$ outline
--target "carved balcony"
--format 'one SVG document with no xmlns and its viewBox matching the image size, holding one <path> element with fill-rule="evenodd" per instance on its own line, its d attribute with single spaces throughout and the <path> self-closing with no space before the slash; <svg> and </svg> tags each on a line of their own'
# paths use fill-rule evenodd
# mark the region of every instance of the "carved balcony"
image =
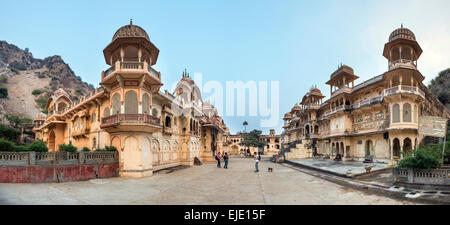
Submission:
<svg viewBox="0 0 450 225">
<path fill-rule="evenodd" d="M 119 131 L 134 131 L 153 132 L 160 131 L 162 128 L 160 118 L 151 115 L 145 114 L 116 114 L 111 116 L 102 118 L 102 121 L 100 127 L 110 132 Z"/>
</svg>

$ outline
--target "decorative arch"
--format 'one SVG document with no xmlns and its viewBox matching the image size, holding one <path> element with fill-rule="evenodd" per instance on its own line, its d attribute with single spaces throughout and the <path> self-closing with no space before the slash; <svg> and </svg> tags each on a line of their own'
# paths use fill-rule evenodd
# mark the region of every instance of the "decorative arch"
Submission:
<svg viewBox="0 0 450 225">
<path fill-rule="evenodd" d="M 55 138 L 56 140 L 55 134 L 53 130 L 51 130 L 49 135 L 49 139 L 48 144 L 49 142 L 49 148 L 54 151 L 56 151 L 56 145 Z"/>
<path fill-rule="evenodd" d="M 411 105 L 409 103 L 405 103 L 403 106 L 403 122 L 412 122 L 411 109 Z"/>
<path fill-rule="evenodd" d="M 112 101 L 112 115 L 119 114 L 120 114 L 121 108 L 120 95 L 119 93 L 115 93 L 113 96 Z"/>
<path fill-rule="evenodd" d="M 374 153 L 373 144 L 372 140 L 367 140 L 365 146 L 365 155 L 366 157 L 370 156 L 374 156 Z"/>
<path fill-rule="evenodd" d="M 142 97 L 142 113 L 145 114 L 150 114 L 149 99 L 150 99 L 148 94 L 146 93 L 144 93 Z"/>
<path fill-rule="evenodd" d="M 395 157 L 399 157 L 401 156 L 400 151 L 400 142 L 398 138 L 394 138 L 393 141 L 393 147 L 392 145 L 393 151 L 393 156 Z"/>
<path fill-rule="evenodd" d="M 91 118 L 91 122 L 94 123 L 95 122 L 97 118 L 96 119 L 96 114 L 97 113 L 93 112 Z"/>
<path fill-rule="evenodd" d="M 155 108 L 153 108 L 152 111 L 152 116 L 157 117 L 158 117 L 158 113 L 159 114 L 157 109 Z"/>
<path fill-rule="evenodd" d="M 411 139 L 407 137 L 407 139 L 406 137 L 403 141 L 403 152 L 410 152 L 412 149 L 412 143 Z"/>
<path fill-rule="evenodd" d="M 160 148 L 159 141 L 156 139 L 152 139 L 152 151 L 155 152 L 160 152 Z"/>
<path fill-rule="evenodd" d="M 132 91 L 128 91 L 125 95 L 125 114 L 138 114 L 138 101 L 136 92 L 131 90 Z"/>
<path fill-rule="evenodd" d="M 129 170 L 142 169 L 140 168 L 141 162 L 140 151 L 136 137 L 132 136 L 129 136 L 125 138 L 124 145 L 123 160 L 124 164 L 124 168 L 125 170 Z"/>
<path fill-rule="evenodd" d="M 392 115 L 392 119 L 393 123 L 397 123 L 400 122 L 400 108 L 399 103 L 398 105 L 397 103 L 393 105 Z"/>
<path fill-rule="evenodd" d="M 400 59 L 400 51 L 398 47 L 394 47 L 391 52 L 391 61 L 395 61 Z"/>
<path fill-rule="evenodd" d="M 104 109 L 103 116 L 104 117 L 109 117 L 110 115 L 110 111 L 109 107 L 107 107 Z"/>
<path fill-rule="evenodd" d="M 166 115 L 165 120 L 165 126 L 170 128 L 171 126 L 172 128 L 171 123 L 172 125 L 171 119 L 172 118 L 168 115 Z"/>
</svg>

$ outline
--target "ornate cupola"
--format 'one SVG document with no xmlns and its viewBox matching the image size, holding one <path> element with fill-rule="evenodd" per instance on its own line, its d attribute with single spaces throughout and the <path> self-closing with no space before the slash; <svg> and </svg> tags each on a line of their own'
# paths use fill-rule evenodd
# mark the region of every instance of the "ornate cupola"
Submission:
<svg viewBox="0 0 450 225">
<path fill-rule="evenodd" d="M 422 50 L 420 46 L 416 40 L 416 38 L 413 32 L 407 28 L 402 26 L 391 33 L 389 37 L 389 41 L 384 46 L 383 56 L 388 59 L 388 69 L 391 70 L 401 67 L 415 69 L 417 69 L 417 61 L 421 54 Z"/>
<path fill-rule="evenodd" d="M 156 64 L 159 53 L 159 49 L 151 42 L 149 36 L 146 31 L 142 28 L 132 23 L 132 20 L 130 20 L 130 24 L 123 26 L 117 30 L 113 36 L 111 43 L 103 50 L 105 60 L 108 65 L 113 65 L 117 61 L 133 61 L 142 62 L 146 61 L 151 67 Z"/>
<path fill-rule="evenodd" d="M 111 67 L 102 73 L 102 80 L 100 84 L 107 90 L 113 88 L 117 82 L 121 87 L 130 85 L 142 87 L 147 87 L 154 94 L 162 84 L 161 81 L 161 74 L 151 67 L 156 64 L 159 53 L 159 49 L 151 42 L 148 33 L 142 28 L 133 24 L 132 20 L 130 20 L 130 24 L 120 27 L 114 34 L 111 42 L 103 51 L 106 63 L 111 66 Z"/>
<path fill-rule="evenodd" d="M 336 71 L 333 72 L 330 77 L 330 80 L 325 83 L 329 85 L 330 85 L 330 93 L 331 97 L 329 98 L 332 98 L 343 93 L 347 93 L 351 92 L 351 91 L 354 86 L 354 81 L 359 78 L 358 76 L 354 74 L 354 69 L 346 65 L 341 64 Z M 351 88 L 350 86 L 351 83 Z"/>
</svg>

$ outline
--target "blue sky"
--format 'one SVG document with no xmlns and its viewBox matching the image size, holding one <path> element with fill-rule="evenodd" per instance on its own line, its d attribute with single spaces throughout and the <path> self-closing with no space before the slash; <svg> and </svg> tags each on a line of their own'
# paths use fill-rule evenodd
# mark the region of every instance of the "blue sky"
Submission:
<svg viewBox="0 0 450 225">
<path fill-rule="evenodd" d="M 387 63 L 381 53 L 390 33 L 402 23 L 413 31 L 424 52 L 418 62 L 419 69 L 425 77 L 426 84 L 441 70 L 450 67 L 450 16 L 448 12 L 450 1 L 443 0 L 389 1 L 340 0 L 318 1 L 267 1 L 263 0 L 247 1 L 230 0 L 226 1 L 116 1 L 112 0 L 106 1 L 12 1 L 0 0 L 0 6 L 8 8 L 0 14 L 0 39 L 24 48 L 28 47 L 36 59 L 59 54 L 83 80 L 98 87 L 101 71 L 107 69 L 102 52 L 118 28 L 129 23 L 130 18 L 148 32 L 151 40 L 161 51 L 155 68 L 162 72 L 163 89 L 170 89 L 181 77 L 181 73 L 186 67 L 190 73 L 199 72 L 203 73 L 203 81 L 216 80 L 225 85 L 225 81 L 280 81 L 280 97 L 279 124 L 275 128 L 278 134 L 282 129 L 282 115 L 298 102 L 313 84 L 318 86 L 324 95 L 329 96 L 329 88 L 325 83 L 340 62 L 352 66 L 359 77 L 356 84 L 386 71 Z M 250 123 L 247 129 L 259 128 L 260 117 L 228 117 L 224 118 L 232 133 L 241 130 L 244 119 Z M 266 134 L 270 128 L 262 128 Z"/>
</svg>

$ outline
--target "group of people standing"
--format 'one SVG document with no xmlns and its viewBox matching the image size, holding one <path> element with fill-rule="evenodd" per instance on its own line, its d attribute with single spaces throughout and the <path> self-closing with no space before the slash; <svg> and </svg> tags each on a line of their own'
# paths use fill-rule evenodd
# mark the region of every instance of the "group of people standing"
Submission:
<svg viewBox="0 0 450 225">
<path fill-rule="evenodd" d="M 221 168 L 221 159 L 225 160 L 224 161 L 224 168 L 227 169 L 228 167 L 229 156 L 228 156 L 227 152 L 221 155 L 220 152 L 217 152 L 216 156 L 215 154 L 215 160 L 217 160 L 217 167 L 220 168 Z M 255 160 L 255 173 L 259 172 L 258 164 L 261 159 L 260 153 L 258 152 L 254 152 Z"/>
<path fill-rule="evenodd" d="M 227 169 L 228 167 L 228 163 L 229 157 L 226 151 L 225 153 L 221 155 L 220 152 L 218 152 L 215 157 L 215 160 L 217 160 L 217 167 L 220 168 L 221 168 L 221 166 L 220 161 L 222 157 L 224 161 L 224 168 Z"/>
</svg>

